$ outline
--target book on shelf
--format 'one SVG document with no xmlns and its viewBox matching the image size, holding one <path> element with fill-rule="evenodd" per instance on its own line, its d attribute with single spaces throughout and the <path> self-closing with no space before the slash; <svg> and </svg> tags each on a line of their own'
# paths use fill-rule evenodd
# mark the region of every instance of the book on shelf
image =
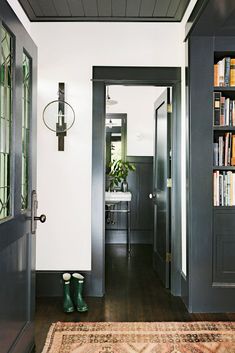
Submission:
<svg viewBox="0 0 235 353">
<path fill-rule="evenodd" d="M 235 174 L 231 171 L 225 171 L 221 172 L 216 170 L 213 174 L 213 202 L 214 206 L 235 206 Z"/>
<path fill-rule="evenodd" d="M 215 64 L 214 65 L 214 86 L 220 86 L 224 87 L 235 86 L 235 59 L 234 59 L 230 57 L 224 57 L 224 58 L 220 60 Z"/>
<path fill-rule="evenodd" d="M 233 86 L 231 87 L 235 86 L 235 59 L 231 59 L 230 68 L 230 86 Z"/>
<path fill-rule="evenodd" d="M 235 126 L 235 101 L 228 97 L 224 97 L 221 92 L 214 92 L 214 104 L 214 116 L 213 120 L 214 126 Z"/>
<path fill-rule="evenodd" d="M 220 167 L 225 166 L 234 166 L 235 164 L 235 134 L 230 133 L 232 132 L 228 132 L 218 136 L 217 135 L 214 137 L 213 152 L 213 164 L 215 167 L 218 166 Z"/>
</svg>

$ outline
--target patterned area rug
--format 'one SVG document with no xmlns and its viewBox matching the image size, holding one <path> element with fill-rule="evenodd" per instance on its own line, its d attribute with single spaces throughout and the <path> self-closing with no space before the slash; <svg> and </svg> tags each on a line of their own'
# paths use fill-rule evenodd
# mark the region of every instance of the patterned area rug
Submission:
<svg viewBox="0 0 235 353">
<path fill-rule="evenodd" d="M 178 322 L 150 323 L 120 323 L 65 323 L 59 322 L 51 326 L 43 352 L 44 353 L 235 353 L 235 322 L 196 322 L 182 323 Z"/>
</svg>

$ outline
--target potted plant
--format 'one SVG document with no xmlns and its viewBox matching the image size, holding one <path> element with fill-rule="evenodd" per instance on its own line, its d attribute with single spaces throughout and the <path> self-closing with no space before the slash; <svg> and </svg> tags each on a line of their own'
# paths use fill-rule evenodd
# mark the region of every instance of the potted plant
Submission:
<svg viewBox="0 0 235 353">
<path fill-rule="evenodd" d="M 115 186 L 118 186 L 120 182 L 121 184 L 121 188 L 123 192 L 124 192 L 128 191 L 128 187 L 127 178 L 130 171 L 135 171 L 136 169 L 135 165 L 131 163 L 120 159 L 120 160 L 115 161 L 115 160 L 110 163 L 110 173 L 109 171 L 108 175 L 110 178 L 110 190 L 113 190 Z"/>
</svg>

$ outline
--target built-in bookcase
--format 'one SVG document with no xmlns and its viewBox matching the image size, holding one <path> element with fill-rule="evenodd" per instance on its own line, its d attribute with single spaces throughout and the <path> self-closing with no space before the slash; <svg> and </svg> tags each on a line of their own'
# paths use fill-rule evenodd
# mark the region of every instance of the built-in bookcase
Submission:
<svg viewBox="0 0 235 353">
<path fill-rule="evenodd" d="M 226 312 L 235 310 L 235 206 L 213 206 L 213 174 L 216 170 L 221 173 L 226 172 L 235 173 L 235 166 L 229 165 L 218 166 L 213 164 L 213 145 L 217 136 L 224 136 L 227 132 L 235 134 L 235 126 L 214 125 L 214 113 L 213 96 L 215 92 L 219 92 L 226 98 L 235 99 L 235 87 L 214 85 L 214 65 L 220 60 L 228 56 L 235 58 L 235 37 L 212 36 L 207 37 L 199 36 L 192 36 L 189 40 L 189 62 L 187 76 L 189 80 L 188 106 L 189 116 L 188 132 L 189 130 L 189 142 L 188 175 L 189 184 L 188 213 L 189 224 L 188 231 L 188 259 L 189 267 L 188 284 L 188 293 L 189 306 L 192 311 L 203 312 Z"/>
<path fill-rule="evenodd" d="M 214 81 L 213 104 L 214 108 L 213 121 L 213 206 L 216 208 L 235 208 L 235 56 L 227 53 L 215 53 L 214 72 Z"/>
</svg>

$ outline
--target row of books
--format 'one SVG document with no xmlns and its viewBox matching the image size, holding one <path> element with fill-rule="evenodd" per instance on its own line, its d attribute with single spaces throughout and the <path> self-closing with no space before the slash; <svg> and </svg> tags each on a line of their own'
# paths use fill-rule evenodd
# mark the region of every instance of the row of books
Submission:
<svg viewBox="0 0 235 353">
<path fill-rule="evenodd" d="M 226 133 L 222 135 L 214 137 L 213 152 L 213 162 L 214 166 L 234 166 L 235 164 L 235 135 L 229 132 Z"/>
<path fill-rule="evenodd" d="M 232 171 L 224 172 L 215 171 L 213 174 L 213 183 L 214 187 L 213 198 L 213 202 L 214 206 L 235 206 L 235 173 L 231 172 Z"/>
<path fill-rule="evenodd" d="M 221 92 L 214 92 L 214 122 L 214 126 L 235 126 L 235 100 L 233 100 L 229 98 L 224 97 Z"/>
<path fill-rule="evenodd" d="M 235 58 L 226 57 L 216 63 L 214 66 L 214 86 L 235 86 Z"/>
</svg>

